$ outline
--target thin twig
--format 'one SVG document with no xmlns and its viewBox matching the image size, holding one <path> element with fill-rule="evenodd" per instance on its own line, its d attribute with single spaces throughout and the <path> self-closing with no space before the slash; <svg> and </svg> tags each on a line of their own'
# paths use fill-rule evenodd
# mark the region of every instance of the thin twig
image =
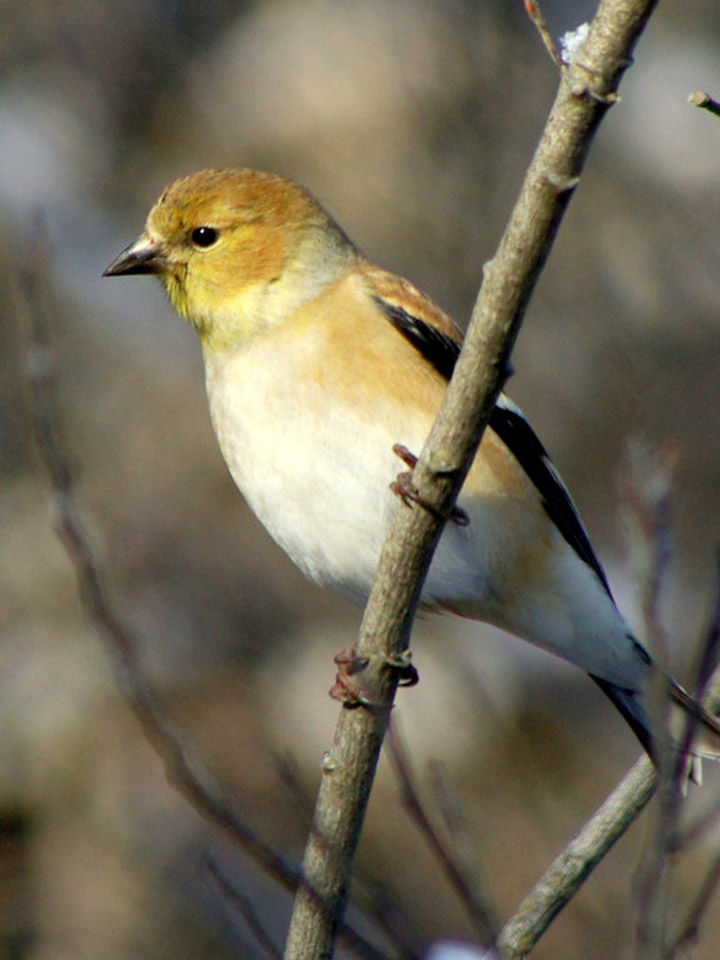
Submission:
<svg viewBox="0 0 720 960">
<path fill-rule="evenodd" d="M 687 758 L 691 756 L 699 718 L 690 712 L 685 721 L 683 731 L 674 747 L 667 737 L 657 756 L 660 788 L 659 798 L 637 889 L 636 957 L 652 960 L 665 954 L 671 857 L 680 853 L 690 837 L 689 831 L 680 829 L 680 815 L 684 793 L 682 781 L 687 769 Z M 663 666 L 666 660 L 665 632 L 661 622 L 660 605 L 671 552 L 669 546 L 670 535 L 669 508 L 674 456 L 660 454 L 647 445 L 634 443 L 625 482 L 626 505 L 630 508 L 633 534 L 630 543 L 637 561 L 645 632 L 650 648 Z M 717 570 L 719 583 L 714 611 L 700 657 L 696 695 L 702 701 L 715 669 L 720 638 L 720 557 Z M 656 671 L 650 691 L 650 710 L 656 733 L 666 724 L 667 702 L 667 685 L 665 668 Z M 684 929 L 695 933 L 710 895 L 705 884 L 689 913 Z"/>
<path fill-rule="evenodd" d="M 637 888 L 636 954 L 638 958 L 655 958 L 661 955 L 665 938 L 668 892 L 668 862 L 671 839 L 677 829 L 682 795 L 680 780 L 685 768 L 685 757 L 674 749 L 668 730 L 668 658 L 666 633 L 660 611 L 672 554 L 670 518 L 675 455 L 652 447 L 649 443 L 637 439 L 629 445 L 623 485 L 626 524 L 629 531 L 628 541 L 641 600 L 645 644 L 652 654 L 656 669 L 651 672 L 645 696 L 652 727 L 656 766 L 658 770 L 659 798 Z"/>
<path fill-rule="evenodd" d="M 720 648 L 720 549 L 716 553 L 716 587 L 714 608 L 708 625 L 697 672 L 697 681 L 696 696 L 711 712 L 715 712 L 720 704 L 717 695 L 713 691 L 714 681 L 717 675 L 717 661 Z M 720 815 L 720 799 L 716 798 L 710 804 L 705 811 L 672 837 L 671 852 L 700 839 L 715 825 Z M 693 714 L 688 714 L 683 740 L 683 751 L 688 754 L 691 750 L 699 719 Z"/>
<path fill-rule="evenodd" d="M 671 960 L 687 951 L 697 940 L 701 921 L 720 883 L 720 853 L 717 853 L 708 869 L 693 901 L 681 929 L 665 955 L 665 960 Z"/>
<path fill-rule="evenodd" d="M 443 872 L 465 906 L 481 942 L 488 945 L 494 941 L 499 927 L 486 900 L 480 896 L 472 873 L 449 846 L 443 841 L 431 820 L 420 797 L 407 753 L 395 725 L 391 723 L 386 742 L 398 780 L 401 786 L 403 803 L 419 828 L 437 859 Z"/>
<path fill-rule="evenodd" d="M 700 91 L 694 91 L 689 95 L 688 100 L 691 105 L 704 109 L 717 116 L 720 116 L 720 103 L 711 97 L 707 93 Z"/>
<path fill-rule="evenodd" d="M 675 852 L 679 848 L 686 847 L 699 841 L 709 832 L 715 829 L 720 818 L 720 797 L 714 797 L 705 809 L 689 824 L 680 832 L 672 838 L 671 852 Z"/>
<path fill-rule="evenodd" d="M 548 53 L 556 66 L 562 67 L 556 44 L 547 26 L 538 0 L 523 0 L 525 9 L 528 15 L 535 26 Z"/>
<path fill-rule="evenodd" d="M 280 781 L 286 789 L 295 806 L 297 814 L 304 822 L 310 822 L 313 808 L 312 798 L 303 784 L 296 757 L 289 751 L 273 753 L 272 760 L 274 769 Z"/>
<path fill-rule="evenodd" d="M 448 832 L 452 847 L 451 852 L 469 889 L 471 900 L 479 919 L 483 920 L 489 932 L 493 934 L 493 941 L 497 936 L 501 927 L 483 871 L 476 857 L 472 856 L 473 845 L 467 823 L 457 795 L 450 785 L 444 763 L 432 760 L 429 765 L 430 782 Z"/>
<path fill-rule="evenodd" d="M 213 858 L 207 858 L 206 865 L 209 873 L 221 893 L 242 916 L 250 930 L 266 954 L 274 960 L 280 960 L 282 952 L 273 941 L 267 930 L 257 915 L 252 900 L 238 891 Z"/>
<path fill-rule="evenodd" d="M 717 548 L 715 559 L 715 599 L 713 611 L 711 615 L 704 642 L 701 648 L 702 652 L 697 672 L 697 684 L 696 693 L 699 698 L 712 713 L 720 706 L 720 697 L 715 697 L 712 688 L 718 665 L 718 659 L 720 652 L 720 548 Z"/>
<path fill-rule="evenodd" d="M 505 960 L 517 960 L 526 956 L 557 914 L 576 892 L 595 867 L 645 807 L 653 795 L 656 784 L 655 771 L 649 759 L 643 756 L 635 764 L 574 839 L 553 862 L 502 930 L 497 945 Z"/>
<path fill-rule="evenodd" d="M 196 769 L 185 747 L 166 721 L 147 683 L 137 652 L 141 646 L 131 631 L 120 619 L 107 596 L 77 508 L 72 472 L 55 423 L 56 413 L 54 355 L 48 342 L 48 330 L 58 324 L 46 278 L 46 268 L 41 236 L 34 241 L 19 277 L 26 307 L 25 324 L 28 335 L 26 373 L 30 416 L 40 454 L 49 474 L 55 505 L 55 523 L 58 534 L 75 568 L 80 594 L 87 613 L 102 635 L 121 690 L 128 700 L 145 734 L 163 761 L 169 779 L 203 816 L 227 830 L 259 859 L 271 875 L 290 890 L 297 884 L 297 873 L 269 848 L 259 842 L 212 783 Z"/>
<path fill-rule="evenodd" d="M 86 612 L 103 639 L 119 688 L 129 703 L 147 739 L 162 761 L 168 780 L 200 815 L 228 834 L 266 873 L 286 890 L 294 893 L 300 882 L 299 872 L 253 832 L 240 816 L 230 801 L 191 756 L 175 730 L 168 723 L 146 680 L 139 653 L 142 645 L 117 613 L 106 591 L 77 507 L 73 474 L 69 457 L 58 427 L 55 357 L 50 340 L 50 331 L 58 328 L 59 316 L 48 281 L 46 239 L 42 224 L 38 220 L 18 273 L 19 300 L 26 337 L 26 374 L 28 410 L 38 449 L 48 473 L 54 502 L 56 530 L 75 569 L 79 591 Z M 341 930 L 345 943 L 369 960 L 382 960 L 384 954 L 347 924 Z"/>
<path fill-rule="evenodd" d="M 688 949 L 697 940 L 702 919 L 720 883 L 720 853 L 716 853 L 689 909 L 679 932 L 667 952 L 665 960 L 672 960 Z M 716 597 L 713 611 L 707 631 L 698 669 L 697 697 L 713 712 L 718 708 L 717 697 L 706 696 L 717 670 L 717 658 L 720 645 L 720 551 L 716 552 Z M 672 854 L 686 849 L 692 843 L 705 837 L 711 828 L 715 827 L 720 816 L 720 801 L 716 800 L 704 813 L 681 831 L 676 830 L 669 849 Z M 688 718 L 683 749 L 691 750 L 697 719 L 692 715 Z"/>
</svg>

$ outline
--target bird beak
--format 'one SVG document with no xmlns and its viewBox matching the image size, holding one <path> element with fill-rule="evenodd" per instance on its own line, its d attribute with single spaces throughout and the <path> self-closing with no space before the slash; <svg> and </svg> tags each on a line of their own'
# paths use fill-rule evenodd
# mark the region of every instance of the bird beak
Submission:
<svg viewBox="0 0 720 960">
<path fill-rule="evenodd" d="M 167 260 L 160 247 L 143 234 L 141 237 L 122 250 L 103 272 L 103 276 L 113 276 L 139 274 L 160 274 L 166 271 L 168 266 Z"/>
</svg>

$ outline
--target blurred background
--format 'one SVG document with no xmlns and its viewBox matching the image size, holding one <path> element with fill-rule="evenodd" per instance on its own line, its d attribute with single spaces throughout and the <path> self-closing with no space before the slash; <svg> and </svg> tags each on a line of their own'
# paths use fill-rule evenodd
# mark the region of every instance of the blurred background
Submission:
<svg viewBox="0 0 720 960">
<path fill-rule="evenodd" d="M 72 569 L 53 532 L 46 478 L 34 450 L 23 402 L 22 338 L 15 281 L 33 218 L 42 210 L 49 235 L 51 277 L 59 307 L 52 335 L 59 373 L 58 412 L 77 477 L 81 510 L 114 603 L 140 639 L 146 673 L 193 754 L 227 790 L 252 828 L 291 860 L 301 857 L 322 752 L 330 743 L 339 706 L 328 698 L 335 652 L 353 640 L 360 612 L 305 582 L 259 527 L 228 478 L 209 425 L 198 346 L 151 279 L 100 279 L 112 256 L 139 233 L 150 204 L 174 177 L 208 166 L 256 166 L 299 179 L 312 190 L 371 258 L 418 283 L 464 325 L 470 313 L 485 260 L 491 257 L 555 93 L 556 73 L 517 0 L 337 0 L 191 3 L 186 0 L 4 0 L 0 100 L 0 247 L 3 314 L 0 357 L 0 958 L 42 960 L 262 956 L 248 925 L 207 873 L 208 855 L 252 906 L 271 937 L 281 946 L 291 904 L 234 845 L 201 820 L 173 790 L 115 686 L 101 643 L 80 608 Z M 520 336 L 509 393 L 527 412 L 575 496 L 623 611 L 638 626 L 636 590 L 624 536 L 618 477 L 630 437 L 644 437 L 677 457 L 671 580 L 663 604 L 675 672 L 686 680 L 712 607 L 720 480 L 720 273 L 717 268 L 720 122 L 686 103 L 691 89 L 720 95 L 720 7 L 711 0 L 667 0 L 653 18 L 595 146 Z M 400 694 L 394 716 L 431 807 L 431 772 L 440 762 L 464 809 L 471 852 L 503 920 L 639 754 L 636 741 L 611 706 L 582 674 L 506 636 L 476 624 L 430 619 L 417 624 L 414 654 L 422 683 Z M 473 938 L 473 929 L 403 806 L 389 765 L 382 761 L 357 867 L 389 909 L 398 932 L 416 952 L 439 937 Z M 634 919 L 632 892 L 649 820 L 645 816 L 613 850 L 532 955 L 557 960 L 632 956 Z M 544 9 L 555 36 L 592 16 L 594 2 L 546 0 Z M 685 855 L 676 877 L 679 911 L 713 848 L 710 839 Z M 720 908 L 709 911 L 692 957 L 717 957 Z M 708 784 L 691 799 L 702 806 L 718 791 L 718 775 L 709 770 Z"/>
</svg>

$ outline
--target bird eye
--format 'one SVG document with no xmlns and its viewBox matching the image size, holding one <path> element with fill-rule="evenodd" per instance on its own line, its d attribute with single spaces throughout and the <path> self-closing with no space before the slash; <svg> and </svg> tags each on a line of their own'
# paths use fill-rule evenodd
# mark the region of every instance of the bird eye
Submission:
<svg viewBox="0 0 720 960">
<path fill-rule="evenodd" d="M 213 245 L 218 238 L 220 232 L 216 229 L 208 226 L 202 226 L 194 229 L 191 234 L 191 241 L 197 246 L 203 248 L 207 248 Z"/>
</svg>

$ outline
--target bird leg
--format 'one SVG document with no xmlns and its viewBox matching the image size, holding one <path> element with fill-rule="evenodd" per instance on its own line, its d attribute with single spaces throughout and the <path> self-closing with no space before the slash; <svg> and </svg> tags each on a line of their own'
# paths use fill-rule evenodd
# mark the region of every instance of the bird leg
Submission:
<svg viewBox="0 0 720 960">
<path fill-rule="evenodd" d="M 467 513 L 461 508 L 454 506 L 448 513 L 444 514 L 419 495 L 419 491 L 412 482 L 412 471 L 417 463 L 417 457 L 408 448 L 401 444 L 394 444 L 392 450 L 410 469 L 397 475 L 397 479 L 390 484 L 390 488 L 408 507 L 412 501 L 421 506 L 438 519 L 442 520 L 446 519 L 460 526 L 468 526 L 470 521 Z"/>
</svg>

